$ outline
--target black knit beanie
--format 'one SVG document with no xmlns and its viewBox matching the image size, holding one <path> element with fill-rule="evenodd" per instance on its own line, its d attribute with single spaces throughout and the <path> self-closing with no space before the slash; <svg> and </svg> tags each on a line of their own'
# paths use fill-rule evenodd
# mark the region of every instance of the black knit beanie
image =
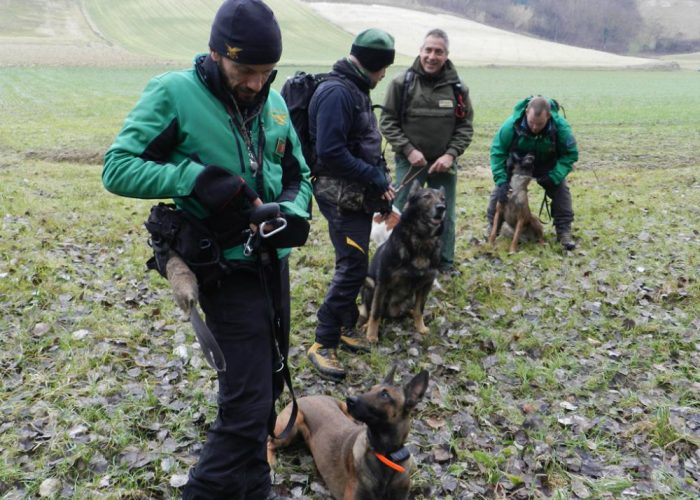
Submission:
<svg viewBox="0 0 700 500">
<path fill-rule="evenodd" d="M 358 34 L 354 40 L 351 49 L 351 55 L 355 56 L 362 66 L 367 70 L 371 72 L 376 72 L 394 63 L 395 52 L 393 36 L 382 30 L 378 29 L 368 29 Z"/>
<path fill-rule="evenodd" d="M 282 51 L 281 31 L 273 12 L 266 4 L 259 0 L 226 0 L 218 10 L 212 25 L 209 44 L 210 48 L 220 54 L 238 63 L 245 64 L 272 64 L 279 61 Z"/>
</svg>

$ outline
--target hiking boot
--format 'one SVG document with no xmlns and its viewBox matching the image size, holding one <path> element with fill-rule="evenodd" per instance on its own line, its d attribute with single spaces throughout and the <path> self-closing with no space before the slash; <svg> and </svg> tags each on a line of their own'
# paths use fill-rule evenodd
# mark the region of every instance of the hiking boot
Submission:
<svg viewBox="0 0 700 500">
<path fill-rule="evenodd" d="M 359 352 L 371 352 L 371 347 L 365 336 L 353 328 L 345 328 L 341 328 L 340 347 L 354 353 Z"/>
<path fill-rule="evenodd" d="M 565 230 L 558 234 L 558 239 L 561 245 L 565 250 L 570 251 L 575 249 L 576 245 L 573 239 L 570 231 Z"/>
<path fill-rule="evenodd" d="M 340 381 L 344 379 L 346 374 L 345 370 L 337 358 L 336 349 L 325 347 L 319 343 L 315 342 L 307 352 L 307 356 L 312 364 L 323 378 L 334 381 Z"/>
</svg>

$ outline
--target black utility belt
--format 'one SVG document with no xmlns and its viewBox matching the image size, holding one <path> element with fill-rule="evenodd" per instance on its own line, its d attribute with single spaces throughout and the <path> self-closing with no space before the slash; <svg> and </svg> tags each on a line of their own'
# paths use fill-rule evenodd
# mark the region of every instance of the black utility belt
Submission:
<svg viewBox="0 0 700 500">
<path fill-rule="evenodd" d="M 219 281 L 229 272 L 229 265 L 223 255 L 223 249 L 241 244 L 245 241 L 244 233 L 219 236 L 201 221 L 172 204 L 160 203 L 152 207 L 145 225 L 150 234 L 149 243 L 154 252 L 154 256 L 147 261 L 147 268 L 158 271 L 162 276 L 167 278 L 166 269 L 167 262 L 173 252 L 181 257 L 196 276 L 200 288 L 204 288 Z"/>
<path fill-rule="evenodd" d="M 235 221 L 209 218 L 201 220 L 172 204 L 160 203 L 152 207 L 147 221 L 145 225 L 150 234 L 149 244 L 153 249 L 154 255 L 147 263 L 148 268 L 156 270 L 167 279 L 166 269 L 167 261 L 172 252 L 178 254 L 196 275 L 200 288 L 204 288 L 221 280 L 236 264 L 227 261 L 223 254 L 225 249 L 245 244 L 246 248 L 250 247 L 250 255 L 262 250 L 273 251 L 278 248 L 288 248 L 300 246 L 306 242 L 310 226 L 305 219 L 287 214 L 278 214 L 277 217 L 284 219 L 284 229 L 264 238 L 256 238 L 247 225 L 254 220 L 257 213 L 269 209 L 271 204 L 266 204 L 241 215 L 241 221 Z M 231 228 L 228 232 L 224 231 L 225 223 Z"/>
</svg>

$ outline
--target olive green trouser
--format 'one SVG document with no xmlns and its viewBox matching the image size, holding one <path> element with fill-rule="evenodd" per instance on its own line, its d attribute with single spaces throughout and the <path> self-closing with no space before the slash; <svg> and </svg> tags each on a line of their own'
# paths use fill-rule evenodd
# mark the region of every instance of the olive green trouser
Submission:
<svg viewBox="0 0 700 500">
<path fill-rule="evenodd" d="M 441 253 L 441 267 L 452 267 L 454 264 L 455 242 L 456 208 L 456 193 L 457 177 L 456 160 L 448 172 L 429 175 L 427 173 L 430 163 L 418 172 L 420 167 L 411 167 L 405 156 L 397 154 L 395 158 L 396 164 L 396 183 L 400 186 L 406 177 L 410 178 L 406 186 L 401 189 L 394 200 L 394 206 L 402 210 L 407 201 L 410 190 L 410 186 L 416 179 L 422 187 L 427 182 L 428 187 L 436 189 L 445 188 L 446 214 L 443 233 L 441 237 L 442 248 Z"/>
</svg>

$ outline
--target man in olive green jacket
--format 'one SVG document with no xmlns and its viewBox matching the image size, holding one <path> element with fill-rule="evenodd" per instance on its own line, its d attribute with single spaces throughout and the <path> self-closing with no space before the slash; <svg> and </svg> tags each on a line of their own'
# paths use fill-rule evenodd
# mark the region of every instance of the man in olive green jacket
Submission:
<svg viewBox="0 0 700 500">
<path fill-rule="evenodd" d="M 559 106 L 556 101 L 540 96 L 531 96 L 517 103 L 512 114 L 503 124 L 494 138 L 491 146 L 490 160 L 493 177 L 496 187 L 492 193 L 487 211 L 488 229 L 489 234 L 495 213 L 497 201 L 506 202 L 508 193 L 509 175 L 506 165 L 510 154 L 516 153 L 522 156 L 532 152 L 535 156 L 534 176 L 552 201 L 552 216 L 558 240 L 564 249 L 573 250 L 576 246 L 571 234 L 571 227 L 574 217 L 571 195 L 565 179 L 578 159 L 577 144 L 569 124 L 564 117 L 559 114 Z"/>
<path fill-rule="evenodd" d="M 411 68 L 395 77 L 388 87 L 385 104 L 380 119 L 380 130 L 396 154 L 396 179 L 400 187 L 394 204 L 400 211 L 406 203 L 409 189 L 402 184 L 409 184 L 415 179 L 421 183 L 437 189 L 444 187 L 446 196 L 446 212 L 445 227 L 441 240 L 441 271 L 452 271 L 454 264 L 456 210 L 457 158 L 462 155 L 471 142 L 473 134 L 473 112 L 468 89 L 461 81 L 455 67 L 448 58 L 449 50 L 448 36 L 443 30 L 433 29 L 426 35 L 419 54 Z"/>
</svg>

